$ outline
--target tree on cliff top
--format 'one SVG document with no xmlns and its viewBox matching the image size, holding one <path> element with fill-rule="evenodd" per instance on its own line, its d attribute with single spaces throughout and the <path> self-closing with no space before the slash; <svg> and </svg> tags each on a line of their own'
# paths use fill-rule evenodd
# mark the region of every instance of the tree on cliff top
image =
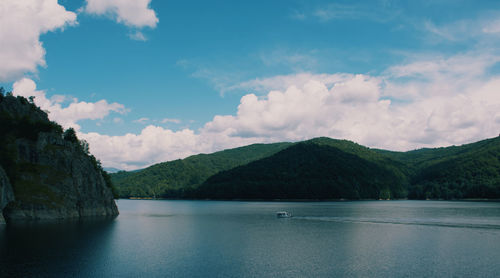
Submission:
<svg viewBox="0 0 500 278">
<path fill-rule="evenodd" d="M 75 143 L 79 143 L 79 141 L 77 137 L 76 133 L 74 129 L 70 127 L 64 132 L 63 136 L 64 140 Z"/>
</svg>

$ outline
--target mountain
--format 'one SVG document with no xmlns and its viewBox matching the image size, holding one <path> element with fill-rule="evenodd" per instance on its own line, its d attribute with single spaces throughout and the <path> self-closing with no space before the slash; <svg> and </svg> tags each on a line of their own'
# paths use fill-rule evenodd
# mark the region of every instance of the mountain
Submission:
<svg viewBox="0 0 500 278">
<path fill-rule="evenodd" d="M 420 199 L 500 198 L 500 136 L 470 144 L 440 148 L 429 148 L 405 152 L 395 152 L 383 150 L 370 149 L 346 140 L 335 140 L 328 138 L 317 138 L 288 148 L 270 157 L 255 161 L 247 165 L 221 172 L 209 178 L 193 196 L 199 198 L 247 199 L 298 198 L 312 198 L 317 199 L 344 198 L 353 199 L 382 197 Z"/>
<path fill-rule="evenodd" d="M 117 173 L 111 174 L 112 180 L 118 191 L 120 197 L 154 197 L 177 198 L 184 197 L 207 179 L 208 177 L 221 171 L 230 169 L 271 155 L 293 144 L 291 143 L 277 143 L 273 144 L 255 144 L 243 147 L 221 151 L 210 154 L 202 154 L 191 156 L 187 158 L 156 164 L 145 169 L 138 171 L 129 172 L 121 171 Z"/>
<path fill-rule="evenodd" d="M 365 147 L 346 140 L 335 140 L 327 138 L 319 138 L 308 141 L 298 143 L 271 156 L 227 171 L 220 172 L 212 176 L 196 190 L 194 197 L 199 198 L 230 199 L 357 199 L 401 198 L 406 196 L 407 179 L 397 167 L 402 166 L 397 162 Z"/>
<path fill-rule="evenodd" d="M 111 173 L 116 173 L 120 171 L 123 171 L 121 170 L 116 168 L 110 167 L 105 167 L 103 168 L 106 172 Z"/>
<path fill-rule="evenodd" d="M 423 149 L 402 153 L 394 153 L 386 152 L 385 154 L 392 158 L 408 165 L 413 171 L 409 188 L 409 198 L 416 199 L 445 199 L 478 198 L 500 199 L 500 137 L 496 137 L 465 145 L 442 148 L 430 149 Z"/>
<path fill-rule="evenodd" d="M 51 219 L 74 218 L 90 216 L 116 216 L 118 212 L 114 199 L 110 178 L 102 168 L 98 160 L 88 152 L 88 144 L 84 141 L 79 141 L 73 129 L 64 130 L 56 123 L 49 121 L 47 114 L 25 98 L 0 94 L 0 213 L 2 223 L 4 216 L 7 221 L 34 219 Z"/>
<path fill-rule="evenodd" d="M 368 148 L 350 141 L 321 137 L 299 143 L 257 144 L 210 154 L 197 155 L 184 159 L 154 165 L 146 169 L 134 172 L 120 172 L 112 175 L 112 179 L 118 186 L 121 197 L 165 197 L 169 198 L 256 199 L 293 198 L 300 199 L 310 198 L 317 199 L 342 198 L 354 199 L 365 198 L 455 199 L 466 198 L 500 198 L 500 137 L 463 145 L 438 148 L 427 148 L 405 152 L 398 152 Z"/>
</svg>

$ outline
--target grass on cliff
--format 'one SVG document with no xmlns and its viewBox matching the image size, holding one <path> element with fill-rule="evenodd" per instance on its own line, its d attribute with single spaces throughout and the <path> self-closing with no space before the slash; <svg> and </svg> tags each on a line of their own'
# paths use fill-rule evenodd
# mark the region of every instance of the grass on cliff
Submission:
<svg viewBox="0 0 500 278">
<path fill-rule="evenodd" d="M 15 179 L 12 185 L 16 197 L 16 201 L 20 201 L 22 203 L 41 205 L 51 208 L 57 208 L 64 204 L 64 196 L 55 192 L 51 187 L 56 185 L 62 182 L 66 179 L 71 178 L 68 174 L 48 166 L 29 163 L 22 163 L 17 166 L 23 169 L 23 174 Z M 45 174 L 50 172 L 50 175 Z"/>
</svg>

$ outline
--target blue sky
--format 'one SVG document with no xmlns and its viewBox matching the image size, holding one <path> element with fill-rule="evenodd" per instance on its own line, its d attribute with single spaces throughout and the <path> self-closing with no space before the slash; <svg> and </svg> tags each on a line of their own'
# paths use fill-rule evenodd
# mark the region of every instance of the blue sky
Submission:
<svg viewBox="0 0 500 278">
<path fill-rule="evenodd" d="M 82 1 L 24 0 L 20 6 L 9 0 L 0 5 L 0 40 L 13 42 L 6 46 L 0 46 L 0 54 L 6 66 L 0 69 L 0 85 L 20 95 L 36 95 L 37 104 L 50 111 L 51 118 L 66 127 L 74 126 L 105 166 L 132 169 L 201 152 L 209 152 L 256 142 L 295 141 L 320 136 L 349 139 L 368 146 L 400 150 L 466 143 L 498 135 L 500 128 L 500 96 L 496 84 L 500 72 L 498 44 L 500 40 L 500 1 L 227 1 L 89 0 Z"/>
</svg>

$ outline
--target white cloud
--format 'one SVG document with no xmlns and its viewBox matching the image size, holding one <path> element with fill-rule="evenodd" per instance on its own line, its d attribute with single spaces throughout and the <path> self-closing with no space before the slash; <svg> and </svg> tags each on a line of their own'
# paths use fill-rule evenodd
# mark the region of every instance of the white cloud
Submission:
<svg viewBox="0 0 500 278">
<path fill-rule="evenodd" d="M 143 118 L 140 118 L 136 120 L 133 121 L 133 123 L 144 124 L 146 124 L 150 119 L 146 117 L 141 117 Z"/>
<path fill-rule="evenodd" d="M 240 83 L 235 85 L 229 86 L 225 89 L 226 91 L 239 90 L 261 92 L 268 92 L 274 90 L 285 90 L 291 86 L 297 86 L 301 87 L 311 80 L 321 82 L 329 86 L 344 79 L 349 76 L 353 76 L 350 74 L 323 74 L 301 73 L 296 74 L 286 75 L 280 75 L 272 77 L 266 78 L 258 78 Z"/>
<path fill-rule="evenodd" d="M 448 40 L 454 41 L 459 39 L 464 36 L 459 36 L 459 32 L 460 30 L 462 34 L 470 34 L 470 32 L 464 32 L 462 31 L 466 31 L 462 29 L 467 25 L 461 24 L 454 25 L 437 26 L 432 22 L 428 20 L 426 21 L 425 21 L 423 25 L 425 30 L 429 32 L 431 34 L 438 37 Z"/>
<path fill-rule="evenodd" d="M 283 91 L 271 91 L 264 97 L 248 94 L 242 98 L 236 115 L 217 116 L 210 122 L 206 124 L 203 131 L 220 132 L 233 137 L 256 138 L 270 138 L 274 141 L 291 140 L 300 140 L 320 136 L 349 139 L 369 146 L 397 150 L 406 150 L 419 147 L 430 147 L 464 143 L 496 135 L 500 127 L 497 116 L 500 106 L 500 99 L 496 85 L 500 83 L 500 77 L 487 78 L 477 73 L 484 71 L 479 66 L 488 66 L 488 63 L 471 64 L 471 76 L 476 78 L 467 80 L 467 87 L 461 80 L 465 73 L 463 68 L 458 66 L 431 80 L 400 80 L 383 76 L 375 77 L 364 75 L 344 75 L 344 79 L 330 86 L 315 79 L 304 84 L 302 78 L 297 80 L 298 86 L 291 86 Z M 429 60 L 420 68 L 412 64 L 397 69 L 412 69 L 411 73 L 426 76 L 433 72 L 443 71 L 446 65 L 456 65 L 456 60 L 468 61 L 463 57 L 454 57 L 432 64 Z M 403 103 L 393 102 L 386 97 L 397 97 L 400 92 L 413 87 L 416 92 Z"/>
<path fill-rule="evenodd" d="M 253 137 L 272 138 L 277 141 L 288 140 L 300 140 L 320 136 L 329 136 L 339 138 L 349 138 L 356 137 L 359 141 L 360 123 L 369 121 L 368 125 L 372 128 L 379 118 L 384 116 L 390 102 L 386 100 L 380 100 L 379 81 L 368 76 L 360 75 L 347 75 L 344 79 L 329 87 L 321 81 L 313 80 L 298 86 L 290 86 L 286 91 L 271 91 L 264 97 L 259 98 L 255 95 L 251 94 L 242 97 L 237 114 L 233 116 L 216 116 L 213 121 L 205 124 L 204 131 L 216 133 L 224 133 L 236 137 Z M 356 112 L 359 110 L 363 111 L 363 113 Z"/>
<path fill-rule="evenodd" d="M 488 74 L 488 70 L 497 63 L 500 62 L 500 55 L 496 55 L 488 53 L 470 52 L 465 54 L 461 54 L 446 58 L 444 57 L 419 57 L 414 61 L 406 64 L 390 67 L 385 73 L 391 81 L 387 83 L 384 93 L 387 96 L 404 99 L 421 98 L 426 98 L 438 95 L 446 95 L 451 96 L 461 94 L 466 94 L 471 91 L 480 86 L 492 78 Z"/>
<path fill-rule="evenodd" d="M 165 118 L 161 120 L 161 123 L 173 123 L 177 124 L 181 123 L 181 120 L 179 119 L 167 118 Z"/>
<path fill-rule="evenodd" d="M 284 48 L 278 48 L 273 51 L 259 54 L 261 60 L 265 66 L 285 66 L 295 71 L 303 71 L 311 69 L 316 68 L 319 62 L 316 56 L 318 56 L 317 50 L 303 51 L 297 51 L 291 50 Z"/>
<path fill-rule="evenodd" d="M 417 24 L 417 28 L 422 29 L 430 36 L 427 42 L 434 44 L 443 41 L 451 41 L 451 42 L 472 40 L 475 39 L 483 45 L 492 42 L 496 45 L 499 32 L 500 34 L 500 17 L 497 12 L 492 16 L 487 16 L 478 20 L 479 19 L 463 19 L 438 25 L 429 20 L 426 20 L 422 23 Z"/>
<path fill-rule="evenodd" d="M 362 9 L 358 6 L 351 5 L 333 4 L 329 4 L 328 6 L 317 9 L 314 13 L 315 16 L 324 21 L 335 19 L 358 19 L 367 16 L 369 13 L 365 10 Z"/>
<path fill-rule="evenodd" d="M 40 35 L 52 31 L 63 28 L 66 26 L 77 24 L 75 13 L 68 11 L 55 0 L 24 0 L 20 1 L 12 0 L 2 0 L 0 6 L 0 81 L 11 81 L 17 79 L 27 72 L 36 72 L 38 66 L 46 67 L 45 54 L 45 50 L 39 39 Z"/>
<path fill-rule="evenodd" d="M 485 23 L 482 29 L 483 32 L 486 33 L 500 33 L 500 19 L 496 19 L 489 22 Z"/>
<path fill-rule="evenodd" d="M 205 79 L 209 81 L 216 90 L 220 92 L 220 95 L 224 95 L 227 92 L 231 90 L 235 80 L 240 80 L 241 74 L 235 71 L 231 72 L 225 72 L 217 70 L 206 68 L 198 68 L 192 75 L 193 77 Z M 185 65 L 187 63 L 182 62 L 179 66 Z"/>
<path fill-rule="evenodd" d="M 132 33 L 128 33 L 130 34 L 128 35 L 130 39 L 140 41 L 146 41 L 147 39 L 142 32 L 136 30 L 136 31 Z"/>
<path fill-rule="evenodd" d="M 357 20 L 361 19 L 366 20 L 370 20 L 380 22 L 385 22 L 393 19 L 401 14 L 399 10 L 389 5 L 384 5 L 373 0 L 374 5 L 343 4 L 333 3 L 319 7 L 315 11 L 311 12 L 313 16 L 324 22 L 332 20 Z"/>
<path fill-rule="evenodd" d="M 242 97 L 236 115 L 218 115 L 198 130 L 185 129 L 178 132 L 151 125 L 144 128 L 140 134 L 129 134 L 122 136 L 108 136 L 91 133 L 81 135 L 90 142 L 92 152 L 103 161 L 104 165 L 124 169 L 133 169 L 194 154 L 211 152 L 258 142 L 298 141 L 323 136 L 352 140 L 366 146 L 396 150 L 406 150 L 423 147 L 432 147 L 463 144 L 498 135 L 500 128 L 500 76 L 488 74 L 488 68 L 499 60 L 498 56 L 490 54 L 467 53 L 451 57 L 429 57 L 389 68 L 384 74 L 378 76 L 345 74 L 324 74 L 318 75 L 307 73 L 253 80 L 240 84 L 240 88 L 268 90 L 265 95 L 248 94 Z"/>
<path fill-rule="evenodd" d="M 122 124 L 124 122 L 122 118 L 116 117 L 114 118 L 113 119 L 113 123 L 118 124 Z"/>
<path fill-rule="evenodd" d="M 150 8 L 150 4 L 151 0 L 86 0 L 87 4 L 85 8 L 86 13 L 100 15 L 108 15 L 115 19 L 118 23 L 122 23 L 128 26 L 137 28 L 148 27 L 155 28 L 159 20 L 156 15 L 155 11 Z"/>
<path fill-rule="evenodd" d="M 121 136 L 111 136 L 94 133 L 84 133 L 78 135 L 89 142 L 91 152 L 102 161 L 103 165 L 128 170 L 142 168 L 155 163 L 177 159 L 200 153 L 209 153 L 220 150 L 254 143 L 255 139 L 236 138 L 221 134 L 207 133 L 199 134 L 192 130 L 186 129 L 178 131 L 174 131 L 157 126 L 149 125 L 142 130 L 140 134 L 128 134 Z"/>
<path fill-rule="evenodd" d="M 78 121 L 88 119 L 93 120 L 102 119 L 107 116 L 110 112 L 125 113 L 128 112 L 123 105 L 118 103 L 109 103 L 105 100 L 101 100 L 96 102 L 89 102 L 79 101 L 75 98 L 72 99 L 70 104 L 65 107 L 61 105 L 68 97 L 56 95 L 49 99 L 44 91 L 40 90 L 36 90 L 36 85 L 34 81 L 27 78 L 23 78 L 13 84 L 13 94 L 28 98 L 31 96 L 35 96 L 34 103 L 43 110 L 48 111 L 50 119 L 60 124 L 65 128 L 72 127 L 79 131 L 80 127 L 77 123 Z"/>
</svg>

